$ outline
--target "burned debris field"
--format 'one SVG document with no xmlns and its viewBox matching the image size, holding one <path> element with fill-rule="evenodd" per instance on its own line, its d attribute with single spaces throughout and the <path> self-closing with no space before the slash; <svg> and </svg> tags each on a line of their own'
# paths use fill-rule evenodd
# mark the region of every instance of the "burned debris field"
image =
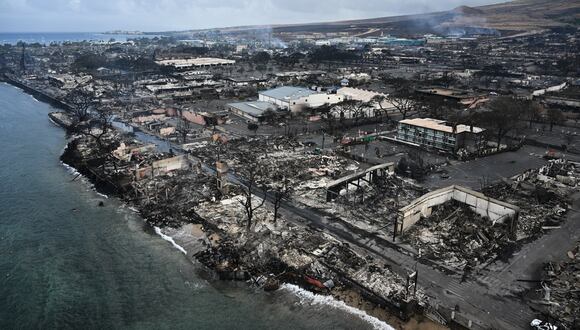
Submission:
<svg viewBox="0 0 580 330">
<path fill-rule="evenodd" d="M 486 217 L 474 212 L 470 206 L 454 200 L 440 205 L 433 209 L 432 214 L 422 219 L 401 238 L 425 257 L 457 269 L 470 269 L 474 267 L 482 267 L 498 259 L 506 261 L 525 244 L 537 239 L 550 230 L 558 228 L 563 222 L 570 207 L 569 195 L 573 193 L 579 174 L 573 165 L 560 162 L 552 162 L 538 170 L 529 171 L 510 180 L 487 187 L 483 190 L 486 196 L 507 202 L 518 208 L 518 218 L 516 231 L 511 231 L 505 223 L 493 221 Z"/>
<path fill-rule="evenodd" d="M 577 329 L 579 324 L 580 142 L 580 72 L 578 68 L 580 41 L 577 5 L 561 1 L 520 1 L 474 8 L 463 6 L 447 12 L 355 22 L 168 32 L 155 37 L 114 40 L 0 44 L 0 79 L 57 108 L 48 115 L 51 122 L 65 129 L 67 145 L 59 160 L 76 171 L 70 182 L 86 178 L 98 192 L 119 200 L 145 221 L 145 232 L 157 234 L 214 281 L 240 281 L 244 288 L 272 303 L 284 291 L 306 290 L 315 301 L 324 300 L 352 311 L 372 327 L 383 321 L 398 329 Z M 519 13 L 530 7 L 547 11 L 519 18 L 510 25 L 501 9 Z M 420 26 L 404 26 L 424 17 L 433 20 Z M 102 197 L 96 207 L 110 203 Z"/>
<path fill-rule="evenodd" d="M 472 211 L 468 206 L 457 202 L 449 202 L 438 207 L 428 218 L 424 219 L 406 233 L 402 239 L 408 242 L 425 257 L 458 269 L 467 269 L 471 267 L 480 266 L 497 258 L 508 250 L 514 242 L 509 239 L 507 230 L 500 225 L 495 225 L 489 220 Z"/>
</svg>

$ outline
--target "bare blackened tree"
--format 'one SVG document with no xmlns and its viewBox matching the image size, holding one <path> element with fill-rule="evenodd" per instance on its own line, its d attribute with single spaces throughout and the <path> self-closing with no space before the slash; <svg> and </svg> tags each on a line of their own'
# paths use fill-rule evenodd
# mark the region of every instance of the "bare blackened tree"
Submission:
<svg viewBox="0 0 580 330">
<path fill-rule="evenodd" d="M 447 100 L 439 96 L 425 95 L 417 95 L 414 99 L 417 104 L 416 109 L 420 114 L 431 118 L 442 119 L 448 119 L 449 116 L 452 116 L 461 109 L 462 109 L 462 105 L 457 102 Z"/>
<path fill-rule="evenodd" d="M 243 194 L 244 198 L 240 202 L 244 208 L 246 215 L 247 220 L 246 227 L 248 231 L 250 231 L 254 218 L 254 212 L 258 209 L 264 205 L 266 199 L 265 192 L 261 201 L 256 205 L 253 200 L 254 192 L 257 188 L 258 184 L 257 185 L 258 170 L 256 164 L 250 164 L 247 177 L 246 178 L 247 181 L 243 190 Z"/>
<path fill-rule="evenodd" d="M 358 124 L 359 120 L 363 118 L 364 116 L 364 110 L 368 107 L 367 103 L 355 100 L 347 100 L 343 102 L 342 101 L 341 105 L 344 109 L 350 111 L 351 115 L 351 118 L 355 120 L 355 124 Z"/>
<path fill-rule="evenodd" d="M 93 94 L 84 90 L 80 88 L 75 88 L 66 97 L 65 101 L 70 107 L 73 117 L 74 122 L 78 124 L 87 120 L 91 118 L 90 112 L 91 108 L 94 104 L 94 99 Z"/>
<path fill-rule="evenodd" d="M 84 134 L 91 137 L 95 139 L 95 141 L 101 150 L 104 147 L 102 143 L 102 138 L 112 129 L 112 125 L 113 113 L 111 109 L 107 107 L 99 106 L 94 108 L 94 110 L 91 114 L 90 124 L 86 128 L 84 131 Z"/>
<path fill-rule="evenodd" d="M 386 119 L 387 121 L 391 121 L 391 119 L 388 114 L 387 109 L 384 108 L 384 105 L 387 100 L 387 99 L 386 95 L 378 94 L 371 99 L 370 103 L 374 105 L 377 105 L 379 109 L 377 110 L 380 119 Z"/>
<path fill-rule="evenodd" d="M 402 87 L 391 93 L 386 98 L 397 110 L 402 116 L 404 120 L 405 119 L 414 114 L 418 112 L 419 104 L 414 98 L 411 92 L 406 87 Z"/>
<path fill-rule="evenodd" d="M 247 125 L 248 130 L 252 131 L 254 134 L 255 136 L 257 133 L 258 128 L 259 130 L 259 125 L 255 123 L 251 122 Z"/>
<path fill-rule="evenodd" d="M 553 131 L 553 126 L 561 124 L 565 122 L 565 117 L 562 112 L 561 110 L 551 107 L 547 110 L 546 116 L 550 126 L 550 132 Z"/>
<path fill-rule="evenodd" d="M 533 122 L 537 122 L 540 120 L 543 109 L 541 105 L 538 102 L 534 101 L 523 101 L 528 105 L 526 108 L 526 114 L 525 116 L 529 124 L 530 129 L 531 128 Z"/>
<path fill-rule="evenodd" d="M 117 169 L 116 159 L 113 156 L 112 152 L 118 145 L 118 141 L 103 138 L 112 130 L 113 111 L 110 108 L 102 106 L 95 106 L 90 113 L 90 118 L 87 122 L 87 124 L 78 129 L 77 132 L 93 139 L 97 147 L 95 151 L 96 155 L 103 161 L 102 164 L 103 168 L 108 164 L 112 164 L 116 173 Z"/>
<path fill-rule="evenodd" d="M 395 90 L 386 96 L 386 100 L 390 102 L 405 119 L 414 114 L 418 112 L 420 106 L 414 94 L 414 90 L 409 80 L 400 78 L 390 79 L 385 79 L 385 83 L 395 86 Z"/>
<path fill-rule="evenodd" d="M 286 177 L 280 182 L 276 182 L 273 186 L 274 197 L 273 201 L 274 211 L 274 224 L 277 220 L 279 215 L 279 210 L 281 206 L 283 199 L 287 198 L 291 193 L 293 189 L 290 184 L 290 182 Z"/>
<path fill-rule="evenodd" d="M 487 111 L 480 113 L 477 118 L 479 123 L 485 127 L 492 129 L 494 132 L 496 137 L 497 149 L 500 149 L 502 139 L 511 131 L 518 127 L 521 124 L 520 121 L 526 115 L 525 107 L 525 103 L 510 97 L 498 97 L 489 103 Z"/>
</svg>

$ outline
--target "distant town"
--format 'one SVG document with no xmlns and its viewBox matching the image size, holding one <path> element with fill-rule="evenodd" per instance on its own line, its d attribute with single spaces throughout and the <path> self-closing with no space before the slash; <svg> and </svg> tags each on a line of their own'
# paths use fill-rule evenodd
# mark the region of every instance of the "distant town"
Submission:
<svg viewBox="0 0 580 330">
<path fill-rule="evenodd" d="M 119 198 L 137 210 L 155 230 L 171 240 L 186 256 L 212 269 L 222 280 L 243 281 L 271 292 L 285 282 L 335 298 L 402 329 L 420 318 L 436 329 L 540 329 L 574 329 L 579 326 L 580 304 L 580 233 L 580 31 L 573 25 L 522 32 L 477 28 L 428 33 L 395 33 L 369 27 L 366 32 L 318 28 L 314 31 L 262 28 L 193 31 L 148 37 L 133 31 L 127 41 L 114 41 L 114 31 L 106 35 L 112 40 L 37 44 L 20 43 L 0 46 L 0 79 L 18 87 L 59 109 L 46 118 L 67 130 L 69 143 L 60 159 L 91 180 L 99 192 Z"/>
</svg>

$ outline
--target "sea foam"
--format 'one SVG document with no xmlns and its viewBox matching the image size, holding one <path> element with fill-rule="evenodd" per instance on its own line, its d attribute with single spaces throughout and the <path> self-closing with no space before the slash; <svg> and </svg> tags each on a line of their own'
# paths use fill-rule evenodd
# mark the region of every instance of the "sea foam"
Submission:
<svg viewBox="0 0 580 330">
<path fill-rule="evenodd" d="M 96 188 L 93 183 L 84 176 L 75 168 L 61 161 L 60 163 L 64 166 L 67 171 L 76 177 L 79 176 L 83 182 L 87 185 L 90 190 L 94 192 L 98 195 L 104 198 L 108 199 L 110 197 L 107 195 L 99 192 Z"/>
<path fill-rule="evenodd" d="M 369 315 L 363 311 L 348 305 L 341 301 L 337 300 L 331 296 L 319 295 L 303 289 L 293 284 L 283 284 L 281 288 L 295 295 L 299 298 L 301 303 L 305 303 L 313 305 L 326 305 L 356 316 L 372 325 L 374 329 L 389 330 L 395 330 L 391 326 L 375 317 Z"/>
<path fill-rule="evenodd" d="M 179 250 L 183 253 L 187 255 L 187 251 L 182 247 L 175 242 L 173 238 L 163 233 L 160 228 L 155 226 L 154 229 L 157 234 L 163 239 L 171 243 L 175 248 Z"/>
<path fill-rule="evenodd" d="M 68 171 L 73 175 L 81 174 L 77 171 L 77 169 L 61 161 L 60 163 L 64 166 L 67 171 Z"/>
</svg>

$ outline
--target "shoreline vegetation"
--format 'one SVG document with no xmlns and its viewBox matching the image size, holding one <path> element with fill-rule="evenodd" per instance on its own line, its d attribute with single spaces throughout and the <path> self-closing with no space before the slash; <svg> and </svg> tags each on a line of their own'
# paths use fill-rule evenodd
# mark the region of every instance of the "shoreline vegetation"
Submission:
<svg viewBox="0 0 580 330">
<path fill-rule="evenodd" d="M 297 226 L 283 217 L 272 223 L 272 213 L 269 206 L 256 211 L 257 217 L 262 219 L 260 223 L 256 223 L 251 230 L 244 230 L 247 225 L 239 223 L 238 219 L 244 211 L 240 209 L 239 197 L 243 195 L 243 188 L 232 186 L 217 202 L 214 195 L 219 194 L 215 178 L 200 170 L 202 165 L 189 161 L 187 167 L 173 173 L 167 173 L 145 180 L 149 184 L 135 183 L 131 178 L 121 175 L 110 175 L 120 170 L 106 171 L 118 160 L 104 159 L 102 155 L 95 155 L 96 143 L 94 138 L 80 135 L 73 135 L 59 159 L 90 181 L 98 193 L 118 198 L 137 211 L 144 220 L 164 239 L 163 235 L 173 240 L 172 244 L 189 258 L 194 258 L 215 272 L 221 280 L 240 280 L 268 291 L 279 289 L 283 284 L 295 285 L 316 295 L 329 296 L 385 323 L 369 322 L 375 327 L 392 327 L 396 329 L 447 329 L 421 315 L 422 306 L 417 306 L 416 302 L 405 299 L 400 289 L 404 284 L 404 279 L 398 278 L 387 269 L 380 270 L 401 283 L 394 283 L 391 294 L 387 300 L 348 276 L 340 267 L 345 267 L 345 262 L 337 259 L 340 255 L 332 255 L 332 265 L 325 263 L 338 248 L 354 259 L 360 258 L 352 248 L 324 234 L 305 227 Z M 159 185 L 161 180 L 169 187 L 179 187 L 199 185 L 210 192 L 194 196 L 187 190 L 192 205 L 177 205 L 169 202 L 169 195 L 179 196 L 179 191 L 151 191 L 151 186 Z M 19 88 L 41 101 L 67 111 L 71 110 L 66 104 L 12 79 L 4 79 L 8 83 Z M 330 240 L 322 253 L 327 253 L 326 260 L 305 250 L 306 238 L 299 242 L 298 237 L 304 237 Z M 130 143 L 131 139 L 111 129 L 103 138 L 112 150 L 122 143 Z M 50 115 L 50 120 L 66 129 L 67 122 Z M 282 251 L 276 251 L 275 244 L 290 245 Z M 156 158 L 172 156 L 156 153 Z M 257 196 L 252 196 L 250 200 L 256 201 Z"/>
</svg>

